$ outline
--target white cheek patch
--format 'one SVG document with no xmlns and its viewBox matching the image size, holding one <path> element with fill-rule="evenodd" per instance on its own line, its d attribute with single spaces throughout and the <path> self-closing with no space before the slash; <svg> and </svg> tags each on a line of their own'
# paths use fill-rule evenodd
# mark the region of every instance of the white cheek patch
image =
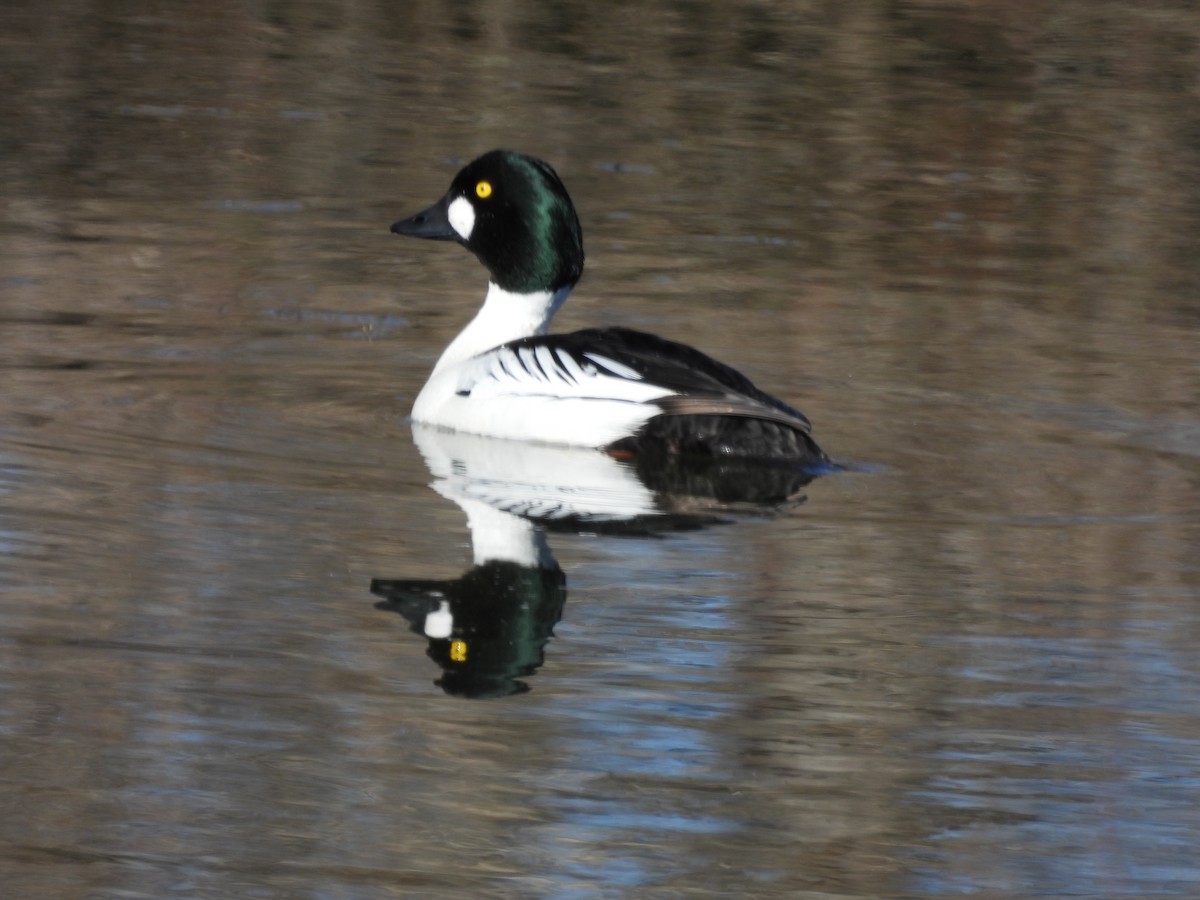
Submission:
<svg viewBox="0 0 1200 900">
<path fill-rule="evenodd" d="M 447 212 L 449 221 L 451 225 L 463 241 L 469 241 L 475 222 L 475 211 L 471 203 L 464 197 L 458 197 L 450 203 Z"/>
</svg>

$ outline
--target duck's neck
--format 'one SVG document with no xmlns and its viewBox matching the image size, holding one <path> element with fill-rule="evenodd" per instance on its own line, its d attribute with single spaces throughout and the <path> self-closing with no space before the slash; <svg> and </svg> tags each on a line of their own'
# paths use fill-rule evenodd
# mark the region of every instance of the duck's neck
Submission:
<svg viewBox="0 0 1200 900">
<path fill-rule="evenodd" d="M 474 318 L 446 348 L 434 369 L 434 374 L 499 345 L 522 338 L 546 333 L 554 314 L 571 292 L 573 285 L 562 288 L 555 292 L 544 291 L 526 294 L 510 292 L 491 282 L 482 307 Z"/>
</svg>

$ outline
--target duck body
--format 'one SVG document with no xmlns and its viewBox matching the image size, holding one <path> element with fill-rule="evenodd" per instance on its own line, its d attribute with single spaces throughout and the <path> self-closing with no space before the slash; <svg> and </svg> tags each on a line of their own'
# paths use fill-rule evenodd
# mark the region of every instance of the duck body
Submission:
<svg viewBox="0 0 1200 900">
<path fill-rule="evenodd" d="M 496 150 L 476 159 L 456 176 L 447 194 L 434 206 L 391 226 L 394 233 L 431 239 L 454 240 L 471 249 L 490 272 L 489 289 L 479 313 L 446 348 L 413 406 L 414 422 L 500 438 L 607 449 L 612 453 L 754 458 L 803 465 L 829 462 L 812 437 L 810 423 L 802 413 L 758 389 L 741 373 L 686 345 L 625 328 L 593 328 L 566 334 L 547 334 L 550 320 L 583 274 L 582 236 L 575 210 L 558 175 L 544 162 L 515 152 Z"/>
</svg>

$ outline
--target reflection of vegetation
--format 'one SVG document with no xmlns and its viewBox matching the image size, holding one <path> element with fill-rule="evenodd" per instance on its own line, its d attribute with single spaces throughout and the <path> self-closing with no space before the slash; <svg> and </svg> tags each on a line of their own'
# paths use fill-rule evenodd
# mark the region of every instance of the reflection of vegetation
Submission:
<svg viewBox="0 0 1200 900">
<path fill-rule="evenodd" d="M 46 7 L 21 14 L 33 40 L 7 44 L 7 69 L 23 87 L 0 100 L 6 159 L 63 199 L 84 193 L 198 200 L 424 196 L 434 188 L 410 191 L 398 171 L 407 161 L 469 154 L 554 125 L 555 162 L 580 197 L 621 194 L 646 214 L 670 207 L 676 238 L 712 230 L 712 213 L 762 234 L 801 239 L 792 263 L 839 267 L 846 252 L 866 278 L 925 267 L 931 251 L 966 264 L 1007 249 L 1086 255 L 1098 265 L 1111 264 L 1115 252 L 1185 246 L 1176 216 L 1191 215 L 1188 199 L 1198 164 L 1186 126 L 1197 118 L 1187 92 L 1172 88 L 1187 81 L 1200 15 L 1143 17 L 1120 6 L 1079 1 L 1032 13 L 995 5 L 900 9 L 846 7 L 820 23 L 760 3 L 639 4 L 639 29 L 580 3 L 535 6 L 488 2 L 456 7 L 355 3 L 330 11 L 310 2 L 260 17 L 242 6 L 155 19 Z M 620 179 L 621 169 L 595 169 L 595 163 L 632 154 L 646 176 Z M 481 102 L 480 83 L 503 89 L 503 126 Z M 1153 233 L 1134 234 L 1100 227 L 1117 212 Z M 412 126 L 446 107 L 463 113 L 436 129 Z M 679 194 L 698 187 L 705 209 L 679 207 Z M 950 232 L 961 241 L 947 255 Z"/>
</svg>

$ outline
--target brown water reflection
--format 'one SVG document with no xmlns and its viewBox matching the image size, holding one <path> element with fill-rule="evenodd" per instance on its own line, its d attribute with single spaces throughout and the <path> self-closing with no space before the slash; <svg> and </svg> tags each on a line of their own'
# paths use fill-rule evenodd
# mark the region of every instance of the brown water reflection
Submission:
<svg viewBox="0 0 1200 900">
<path fill-rule="evenodd" d="M 87 6 L 54 1 L 0 10 L 0 340 L 1 759 L 0 871 L 7 896 L 677 896 L 1195 896 L 1200 835 L 1197 502 L 1200 172 L 1199 15 L 1183 5 L 649 3 L 625 7 L 512 3 Z M 402 418 L 437 354 L 478 303 L 484 274 L 461 249 L 406 246 L 386 233 L 395 216 L 440 194 L 461 160 L 495 146 L 514 146 L 553 161 L 581 209 L 590 268 L 558 325 L 629 324 L 685 340 L 727 360 L 811 415 L 823 448 L 879 471 L 821 479 L 788 516 L 656 538 L 551 535 L 570 595 L 529 694 L 473 703 L 442 694 L 421 642 L 366 593 L 372 575 L 456 579 L 471 559 L 462 511 L 436 494 Z"/>
</svg>

